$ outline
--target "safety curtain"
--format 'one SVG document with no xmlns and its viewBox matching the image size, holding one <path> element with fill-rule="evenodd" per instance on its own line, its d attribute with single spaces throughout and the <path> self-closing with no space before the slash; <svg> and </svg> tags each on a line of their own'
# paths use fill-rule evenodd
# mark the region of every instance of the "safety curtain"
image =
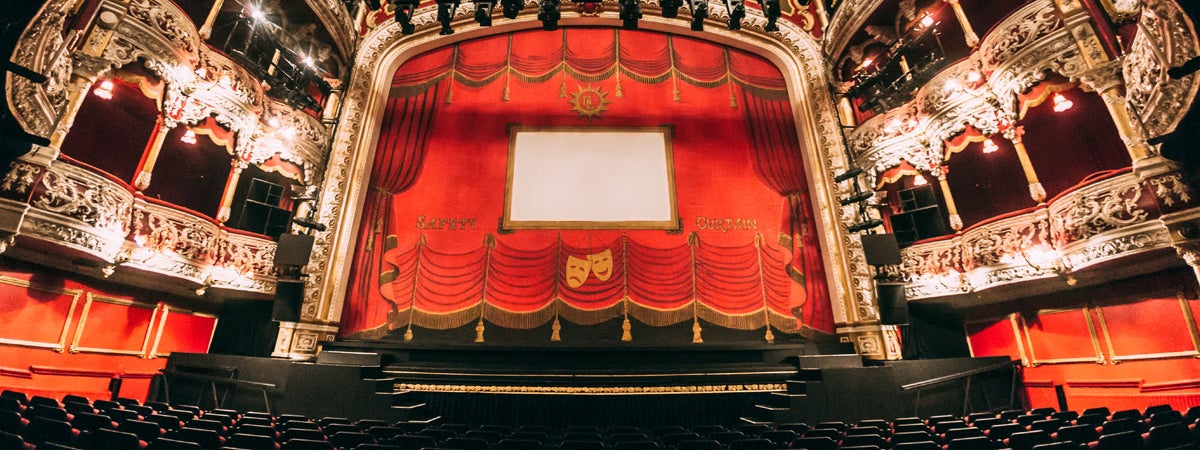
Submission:
<svg viewBox="0 0 1200 450">
<path fill-rule="evenodd" d="M 713 43 L 664 33 L 596 28 L 566 28 L 553 32 L 525 31 L 476 39 L 439 48 L 406 60 L 393 78 L 354 252 L 350 285 L 341 318 L 341 334 L 357 338 L 379 338 L 393 332 L 412 338 L 413 327 L 444 330 L 470 325 L 525 329 L 562 321 L 589 326 L 616 319 L 661 327 L 691 321 L 697 340 L 703 324 L 742 330 L 761 330 L 768 341 L 774 332 L 797 333 L 803 328 L 833 333 L 832 312 L 801 153 L 786 84 L 778 68 L 760 57 Z M 496 222 L 503 200 L 508 123 L 548 126 L 672 127 L 681 229 L 676 233 L 647 230 L 500 230 Z M 631 97 L 611 106 L 639 108 L 631 112 L 597 113 L 601 119 L 584 121 L 571 107 L 570 98 L 585 86 L 611 98 Z"/>
</svg>

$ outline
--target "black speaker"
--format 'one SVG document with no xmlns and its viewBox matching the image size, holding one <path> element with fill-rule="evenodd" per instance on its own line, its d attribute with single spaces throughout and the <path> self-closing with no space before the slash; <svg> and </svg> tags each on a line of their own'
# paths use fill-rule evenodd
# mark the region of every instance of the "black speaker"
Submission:
<svg viewBox="0 0 1200 450">
<path fill-rule="evenodd" d="M 877 300 L 880 312 L 880 320 L 883 325 L 904 325 L 909 323 L 908 307 L 904 290 L 904 283 L 899 283 L 877 282 Z"/>
<path fill-rule="evenodd" d="M 867 263 L 874 266 L 885 265 L 895 265 L 901 263 L 901 255 L 897 239 L 895 234 L 870 234 L 861 236 L 865 257 Z"/>
<path fill-rule="evenodd" d="M 310 235 L 289 234 L 280 234 L 275 257 L 275 264 L 283 266 L 304 266 L 308 264 L 314 242 L 314 237 Z"/>
<path fill-rule="evenodd" d="M 277 282 L 272 311 L 272 321 L 297 322 L 300 320 L 300 312 L 303 301 L 304 291 L 304 282 L 296 280 L 281 280 Z"/>
</svg>

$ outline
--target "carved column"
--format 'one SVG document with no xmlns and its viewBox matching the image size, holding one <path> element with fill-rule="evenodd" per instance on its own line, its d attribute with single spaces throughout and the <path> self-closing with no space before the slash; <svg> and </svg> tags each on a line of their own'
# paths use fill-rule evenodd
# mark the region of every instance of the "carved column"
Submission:
<svg viewBox="0 0 1200 450">
<path fill-rule="evenodd" d="M 225 0 L 215 0 L 215 1 L 204 23 L 199 30 L 200 37 L 205 40 L 209 39 L 211 36 L 212 29 Z"/>
<path fill-rule="evenodd" d="M 947 209 L 950 227 L 956 231 L 963 229 L 963 223 L 958 211 L 947 180 L 947 175 L 949 170 L 949 166 L 940 166 L 934 169 L 933 173 L 937 178 Z"/>
<path fill-rule="evenodd" d="M 169 133 L 175 126 L 174 120 L 166 120 L 160 115 L 155 129 L 152 133 L 151 138 L 144 152 L 139 166 L 139 170 L 134 183 L 134 187 L 139 191 L 144 191 L 149 187 L 151 180 L 153 170 L 166 138 Z"/>
<path fill-rule="evenodd" d="M 960 4 L 959 0 L 944 0 L 945 2 L 950 4 L 960 25 L 963 30 L 966 42 L 969 47 L 974 48 L 978 46 L 980 40 L 970 23 L 968 18 L 962 8 Z"/>
<path fill-rule="evenodd" d="M 857 125 L 852 103 L 847 97 L 842 97 L 838 99 L 837 109 L 840 120 L 842 126 L 847 127 L 853 127 Z"/>
<path fill-rule="evenodd" d="M 1155 156 L 1156 152 L 1148 143 L 1144 127 L 1140 119 L 1131 110 L 1123 94 L 1124 81 L 1121 76 L 1121 66 L 1115 62 L 1101 66 L 1081 76 L 1084 86 L 1100 95 L 1136 168 L 1142 161 Z"/>
<path fill-rule="evenodd" d="M 235 192 L 239 182 L 241 173 L 249 165 L 244 161 L 235 157 L 231 162 L 231 170 L 225 186 L 220 208 L 217 217 L 217 221 L 223 224 L 229 220 L 231 212 L 231 206 Z"/>
<path fill-rule="evenodd" d="M 49 147 L 53 150 L 53 157 L 57 157 L 58 152 L 61 150 L 61 146 L 72 126 L 86 96 L 94 83 L 94 79 L 78 75 L 73 75 L 69 85 L 67 87 L 67 103 L 50 137 L 50 143 Z"/>
<path fill-rule="evenodd" d="M 1027 150 L 1023 143 L 1024 126 L 1014 126 L 1004 130 L 1003 134 L 1013 145 L 1018 157 L 1027 181 L 1031 198 L 1040 203 L 1044 201 L 1046 197 L 1046 193 L 1044 188 L 1038 179 L 1036 172 L 1028 155 Z"/>
</svg>

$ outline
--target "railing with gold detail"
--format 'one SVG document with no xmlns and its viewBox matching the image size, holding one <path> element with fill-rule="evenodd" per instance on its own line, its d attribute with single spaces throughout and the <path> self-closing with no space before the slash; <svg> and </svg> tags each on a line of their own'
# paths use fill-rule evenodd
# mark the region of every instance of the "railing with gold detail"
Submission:
<svg viewBox="0 0 1200 450">
<path fill-rule="evenodd" d="M 28 211 L 20 225 L 21 236 L 68 248 L 108 264 L 102 271 L 106 277 L 119 268 L 128 268 L 198 285 L 228 290 L 266 294 L 274 290 L 273 263 L 276 243 L 268 237 L 226 228 L 207 216 L 172 204 L 134 194 L 130 186 L 84 164 L 64 159 L 55 162 L 35 184 L 25 189 L 31 191 Z M 14 189 L 2 189 L 8 194 Z"/>
<path fill-rule="evenodd" d="M 1039 206 L 997 217 L 970 227 L 957 234 L 919 242 L 903 250 L 902 267 L 909 280 L 906 292 L 910 299 L 942 297 L 977 292 L 1000 286 L 1054 277 L 1067 277 L 1071 283 L 1071 274 L 1101 263 L 1147 251 L 1171 246 L 1165 225 L 1158 220 L 1159 212 L 1152 195 L 1145 192 L 1136 175 L 1127 169 L 1097 175 Z"/>
</svg>

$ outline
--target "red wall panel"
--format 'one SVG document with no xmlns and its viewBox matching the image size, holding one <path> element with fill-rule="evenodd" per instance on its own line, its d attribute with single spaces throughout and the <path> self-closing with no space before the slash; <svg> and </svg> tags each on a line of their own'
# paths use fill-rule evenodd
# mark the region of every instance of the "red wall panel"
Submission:
<svg viewBox="0 0 1200 450">
<path fill-rule="evenodd" d="M 95 398 L 108 398 L 108 382 L 113 376 L 124 379 L 121 396 L 142 399 L 147 396 L 152 376 L 165 366 L 166 360 L 150 355 L 152 342 L 160 342 L 159 353 L 164 355 L 173 351 L 206 352 L 216 323 L 214 317 L 179 310 L 170 314 L 165 322 L 158 320 L 169 309 L 168 304 L 185 301 L 168 295 L 109 284 L 75 275 L 9 262 L 0 263 L 0 388 L 59 398 L 69 393 Z"/>
<path fill-rule="evenodd" d="M 1006 318 L 992 322 L 981 322 L 966 324 L 966 331 L 973 357 L 998 356 L 1010 356 L 1016 360 L 1022 352 L 1017 348 L 1020 344 L 1011 318 Z"/>
<path fill-rule="evenodd" d="M 1094 360 L 1098 358 L 1093 326 L 1090 318 L 1084 308 L 1038 314 L 1035 318 L 1023 319 L 1032 363 L 1064 360 Z"/>
</svg>

